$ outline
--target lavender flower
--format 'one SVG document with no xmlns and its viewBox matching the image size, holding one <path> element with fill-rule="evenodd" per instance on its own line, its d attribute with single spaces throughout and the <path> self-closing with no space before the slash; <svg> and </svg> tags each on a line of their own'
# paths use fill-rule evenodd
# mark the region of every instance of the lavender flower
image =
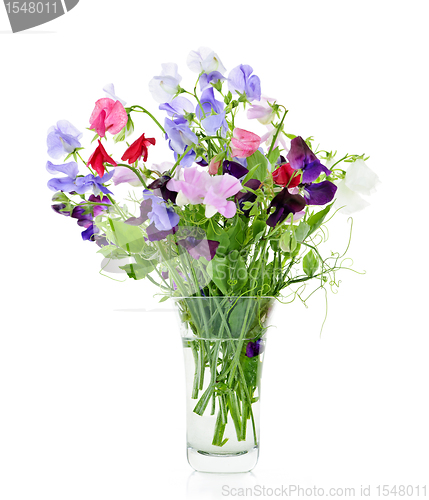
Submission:
<svg viewBox="0 0 429 500">
<path fill-rule="evenodd" d="M 71 123 L 66 120 L 61 120 L 57 122 L 56 126 L 51 127 L 48 131 L 47 142 L 49 156 L 55 159 L 59 159 L 73 152 L 76 148 L 80 148 L 82 144 L 78 141 L 82 138 L 82 133 L 77 130 Z"/>
<path fill-rule="evenodd" d="M 231 70 L 228 79 L 229 91 L 237 93 L 245 93 L 248 101 L 259 100 L 261 99 L 261 86 L 259 77 L 255 75 L 252 75 L 253 69 L 250 65 L 240 65 Z"/>
</svg>

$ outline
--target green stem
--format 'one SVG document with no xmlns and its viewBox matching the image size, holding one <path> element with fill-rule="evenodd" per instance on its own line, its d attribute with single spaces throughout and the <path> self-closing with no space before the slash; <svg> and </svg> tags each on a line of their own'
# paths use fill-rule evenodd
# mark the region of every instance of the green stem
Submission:
<svg viewBox="0 0 429 500">
<path fill-rule="evenodd" d="M 146 114 L 154 121 L 164 134 L 166 133 L 165 130 L 155 117 L 147 110 L 141 106 L 137 105 L 133 105 L 135 106 L 131 106 L 130 111 L 133 111 L 142 112 Z M 138 108 L 142 111 L 137 111 L 137 109 Z"/>
</svg>

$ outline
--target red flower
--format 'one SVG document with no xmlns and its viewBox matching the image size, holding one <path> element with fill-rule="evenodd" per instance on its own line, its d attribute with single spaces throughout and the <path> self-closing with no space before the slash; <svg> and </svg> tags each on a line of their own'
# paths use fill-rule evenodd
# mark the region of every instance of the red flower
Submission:
<svg viewBox="0 0 429 500">
<path fill-rule="evenodd" d="M 99 145 L 90 157 L 87 163 L 87 167 L 92 166 L 93 168 L 98 174 L 101 178 L 105 173 L 104 162 L 117 167 L 117 163 L 107 154 L 100 140 L 98 140 Z"/>
<path fill-rule="evenodd" d="M 150 144 L 155 145 L 156 142 L 154 138 L 145 138 L 145 134 L 144 134 L 131 145 L 125 152 L 122 157 L 122 161 L 128 160 L 128 163 L 131 165 L 138 160 L 143 156 L 143 161 L 146 162 L 148 155 L 148 149 L 147 149 Z"/>
<path fill-rule="evenodd" d="M 291 188 L 295 187 L 299 185 L 301 181 L 301 174 L 294 176 L 292 180 L 290 180 L 292 176 L 296 171 L 291 167 L 290 163 L 286 163 L 281 165 L 272 173 L 275 184 L 285 187 Z"/>
</svg>

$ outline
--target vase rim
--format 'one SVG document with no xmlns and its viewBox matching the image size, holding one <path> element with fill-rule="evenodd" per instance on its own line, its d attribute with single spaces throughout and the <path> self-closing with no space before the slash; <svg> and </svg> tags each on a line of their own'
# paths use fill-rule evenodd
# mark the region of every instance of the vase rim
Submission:
<svg viewBox="0 0 429 500">
<path fill-rule="evenodd" d="M 169 297 L 173 300 L 192 299 L 205 299 L 203 300 L 212 299 L 226 299 L 224 298 L 233 299 L 276 299 L 276 297 L 274 296 L 246 296 L 226 295 L 224 296 L 179 296 Z"/>
</svg>

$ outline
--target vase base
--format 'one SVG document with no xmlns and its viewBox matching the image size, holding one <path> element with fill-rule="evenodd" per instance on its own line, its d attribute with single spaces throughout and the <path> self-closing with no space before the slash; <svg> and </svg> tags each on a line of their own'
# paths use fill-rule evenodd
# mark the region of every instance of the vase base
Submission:
<svg viewBox="0 0 429 500">
<path fill-rule="evenodd" d="M 187 455 L 188 461 L 192 468 L 198 472 L 213 473 L 240 473 L 247 472 L 253 469 L 257 463 L 258 460 L 259 450 L 257 446 L 250 450 L 236 453 L 230 453 L 218 454 L 201 451 L 191 447 L 187 447 Z"/>
</svg>

